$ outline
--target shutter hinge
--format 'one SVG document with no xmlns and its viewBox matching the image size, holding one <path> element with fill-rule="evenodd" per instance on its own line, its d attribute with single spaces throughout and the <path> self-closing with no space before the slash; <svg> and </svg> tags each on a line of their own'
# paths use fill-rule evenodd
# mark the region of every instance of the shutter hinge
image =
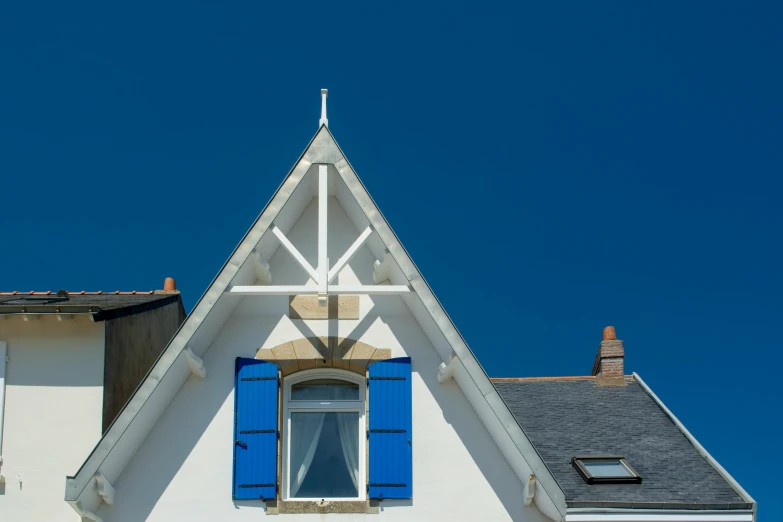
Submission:
<svg viewBox="0 0 783 522">
<path fill-rule="evenodd" d="M 235 444 L 245 449 L 249 448 L 248 447 L 247 443 L 243 441 L 239 440 L 235 440 Z"/>
</svg>

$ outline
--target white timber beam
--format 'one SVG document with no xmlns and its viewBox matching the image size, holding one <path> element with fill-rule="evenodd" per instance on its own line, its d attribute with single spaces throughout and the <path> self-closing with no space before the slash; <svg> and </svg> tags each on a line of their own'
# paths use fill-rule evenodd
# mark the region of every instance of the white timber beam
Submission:
<svg viewBox="0 0 783 522">
<path fill-rule="evenodd" d="M 350 261 L 361 248 L 371 235 L 372 233 L 372 229 L 369 225 L 355 241 L 345 253 L 329 271 L 328 274 L 328 283 L 330 283 L 336 278 L 339 273 Z"/>
<path fill-rule="evenodd" d="M 318 225 L 318 299 L 321 306 L 327 305 L 328 291 L 328 268 L 327 245 L 328 189 L 328 169 L 326 165 L 319 165 L 318 184 L 319 188 Z"/>
<path fill-rule="evenodd" d="M 207 372 L 202 359 L 195 355 L 191 349 L 192 348 L 187 347 L 183 351 L 187 361 L 189 368 L 192 373 L 198 377 L 203 379 L 207 377 Z"/>
<path fill-rule="evenodd" d="M 452 352 L 448 363 L 442 362 L 439 366 L 437 378 L 439 383 L 441 384 L 454 376 L 454 372 L 457 364 L 457 360 L 456 354 Z"/>
<path fill-rule="evenodd" d="M 288 239 L 280 229 L 275 225 L 272 226 L 272 231 L 284 247 L 314 281 L 318 281 L 318 276 L 316 271 L 307 261 L 304 257 Z"/>
<path fill-rule="evenodd" d="M 532 502 L 535 494 L 536 482 L 536 478 L 534 474 L 530 474 L 528 481 L 525 485 L 523 491 L 523 495 L 524 505 L 529 506 Z"/>
<path fill-rule="evenodd" d="M 236 295 L 252 296 L 287 295 L 318 295 L 318 288 L 315 286 L 298 286 L 294 285 L 286 286 L 239 286 L 233 286 L 228 288 L 225 293 Z M 329 293 L 333 295 L 400 295 L 410 293 L 411 291 L 410 287 L 405 285 L 334 285 L 329 288 Z"/>
<path fill-rule="evenodd" d="M 398 295 L 410 293 L 411 291 L 410 287 L 406 285 L 382 285 L 378 286 L 368 285 L 334 285 L 330 287 L 330 293 L 338 295 Z"/>
<path fill-rule="evenodd" d="M 95 478 L 98 491 L 99 494 L 107 504 L 112 505 L 114 501 L 115 490 L 113 486 L 106 478 L 102 473 L 99 472 L 95 474 Z"/>
</svg>

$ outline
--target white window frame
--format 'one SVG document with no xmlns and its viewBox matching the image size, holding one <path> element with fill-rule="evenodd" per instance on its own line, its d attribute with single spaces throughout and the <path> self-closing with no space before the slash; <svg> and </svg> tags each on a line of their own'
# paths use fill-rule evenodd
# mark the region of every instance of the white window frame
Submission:
<svg viewBox="0 0 783 522">
<path fill-rule="evenodd" d="M 299 372 L 283 379 L 283 424 L 282 445 L 283 461 L 282 470 L 283 492 L 282 496 L 283 500 L 299 501 L 362 501 L 366 500 L 366 489 L 364 485 L 366 474 L 366 380 L 363 376 L 345 370 L 322 368 Z M 357 497 L 323 498 L 290 498 L 290 450 L 291 412 L 359 412 L 358 432 L 359 440 L 359 473 L 360 481 Z M 354 401 L 291 401 L 292 385 L 315 379 L 335 379 L 354 383 L 359 385 L 359 399 Z"/>
</svg>

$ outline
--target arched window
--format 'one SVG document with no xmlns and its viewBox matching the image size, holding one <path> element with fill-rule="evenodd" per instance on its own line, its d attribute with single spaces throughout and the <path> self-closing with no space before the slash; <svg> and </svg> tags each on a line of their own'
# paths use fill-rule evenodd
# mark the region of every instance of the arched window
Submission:
<svg viewBox="0 0 783 522">
<path fill-rule="evenodd" d="M 333 369 L 314 369 L 295 374 L 284 379 L 283 468 L 283 498 L 293 500 L 351 499 L 364 500 L 366 495 L 365 486 L 366 469 L 365 404 L 366 387 L 364 378 L 354 373 Z"/>
</svg>

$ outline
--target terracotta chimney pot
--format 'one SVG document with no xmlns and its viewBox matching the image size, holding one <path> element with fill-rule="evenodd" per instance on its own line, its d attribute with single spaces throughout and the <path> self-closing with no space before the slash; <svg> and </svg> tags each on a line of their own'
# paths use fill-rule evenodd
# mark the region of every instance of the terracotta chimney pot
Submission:
<svg viewBox="0 0 783 522">
<path fill-rule="evenodd" d="M 177 291 L 175 278 L 167 277 L 164 281 L 164 286 L 163 290 L 166 291 Z"/>
<path fill-rule="evenodd" d="M 603 339 L 604 341 L 609 340 L 617 340 L 616 332 L 614 326 L 608 326 L 604 328 L 603 333 Z"/>
</svg>

